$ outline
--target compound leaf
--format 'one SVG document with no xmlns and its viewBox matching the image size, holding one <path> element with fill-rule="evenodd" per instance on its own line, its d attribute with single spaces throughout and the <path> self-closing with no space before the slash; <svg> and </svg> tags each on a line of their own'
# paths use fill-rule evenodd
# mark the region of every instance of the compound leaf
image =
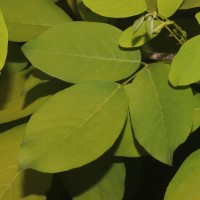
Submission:
<svg viewBox="0 0 200 200">
<path fill-rule="evenodd" d="M 118 46 L 118 39 L 121 33 L 119 29 L 107 24 L 91 22 L 72 22 L 59 25 L 49 30 L 35 39 L 25 44 L 22 49 L 26 56 L 35 67 L 56 78 L 69 82 L 76 82 L 92 80 L 107 80 L 116 81 L 128 77 L 135 71 L 136 71 L 140 64 L 140 53 L 138 50 L 134 51 L 122 51 Z"/>
<path fill-rule="evenodd" d="M 172 62 L 171 71 L 170 69 L 169 78 L 170 82 L 175 86 L 179 86 L 188 85 L 192 83 L 196 82 L 200 80 L 200 72 L 199 68 L 200 56 L 199 58 L 200 50 L 200 45 L 199 47 L 200 39 L 200 35 L 196 36 L 184 43 L 174 58 Z"/>
<path fill-rule="evenodd" d="M 174 151 L 179 145 L 185 141 L 189 134 L 191 129 L 193 116 L 193 95 L 190 88 L 185 88 L 175 89 L 168 84 L 168 74 L 170 69 L 169 65 L 162 63 L 158 63 L 156 64 L 151 64 L 148 68 L 144 68 L 136 77 L 132 83 L 129 94 L 129 101 L 131 118 L 135 136 L 139 143 L 143 146 L 145 150 L 155 158 L 164 163 L 171 165 Z"/>
<path fill-rule="evenodd" d="M 124 125 L 126 119 L 128 107 L 126 94 L 123 88 L 118 83 L 103 81 L 92 81 L 88 82 L 80 83 L 57 93 L 36 112 L 32 116 L 28 124 L 26 134 L 21 149 L 20 164 L 21 168 L 33 168 L 45 172 L 56 172 L 63 171 L 82 166 L 94 160 L 99 157 L 112 146 L 119 135 Z"/>
<path fill-rule="evenodd" d="M 1 148 L 0 155 L 0 199 L 3 200 L 14 200 L 12 199 L 19 200 L 46 200 L 45 194 L 50 187 L 51 181 L 51 175 L 43 174 L 36 172 L 32 170 L 22 171 L 19 170 L 18 161 L 19 147 L 23 137 L 25 130 L 25 125 L 21 125 L 0 134 L 0 144 Z"/>
<path fill-rule="evenodd" d="M 67 21 L 71 21 L 70 17 L 61 9 L 52 2 L 48 0 L 0 0 L 0 6 L 2 10 L 8 30 L 9 40 L 21 42 L 26 41 L 35 37 L 39 35 L 43 32 L 49 29 L 49 28 L 58 24 L 61 24 Z"/>
<path fill-rule="evenodd" d="M 188 157 L 183 163 L 171 181 L 167 189 L 164 200 L 175 200 L 179 199 L 184 200 L 198 200 L 200 195 L 199 185 L 200 179 L 200 170 L 199 166 L 200 160 L 200 150 L 197 150 Z"/>
<path fill-rule="evenodd" d="M 119 18 L 129 17 L 135 15 L 137 15 L 146 11 L 147 7 L 145 0 L 104 0 L 98 1 L 100 0 L 83 0 L 83 3 L 94 12 L 99 14 L 100 15 L 108 17 Z"/>
</svg>

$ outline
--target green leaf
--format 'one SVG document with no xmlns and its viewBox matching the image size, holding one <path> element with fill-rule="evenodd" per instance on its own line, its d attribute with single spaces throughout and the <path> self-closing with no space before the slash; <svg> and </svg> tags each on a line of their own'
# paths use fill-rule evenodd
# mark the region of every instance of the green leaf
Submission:
<svg viewBox="0 0 200 200">
<path fill-rule="evenodd" d="M 200 1 L 196 0 L 184 0 L 180 8 L 178 9 L 189 9 L 197 7 L 200 7 Z"/>
<path fill-rule="evenodd" d="M 152 38 L 149 37 L 146 27 L 146 21 L 143 21 L 136 32 L 134 30 L 135 25 L 132 26 L 126 29 L 121 35 L 119 39 L 119 44 L 121 47 L 128 48 L 138 47 L 143 45 L 143 44 L 147 42 L 153 38 L 158 35 L 158 33 L 154 33 L 152 36 Z M 161 23 L 156 20 L 154 20 L 154 28 L 155 28 L 159 25 Z"/>
<path fill-rule="evenodd" d="M 27 69 L 20 72 L 11 74 L 9 75 L 6 73 L 2 73 L 0 83 L 0 94 L 1 98 L 0 101 L 0 123 L 10 122 L 11 121 L 25 117 L 31 114 L 37 109 L 53 94 L 63 88 L 62 84 L 57 80 L 53 80 L 47 83 L 39 85 L 35 90 L 32 90 L 28 93 L 24 94 L 24 85 L 28 76 L 32 73 L 32 67 Z"/>
<path fill-rule="evenodd" d="M 185 0 L 157 0 L 158 13 L 165 17 L 166 18 L 167 18 L 174 14 L 178 9 L 183 2 Z"/>
<path fill-rule="evenodd" d="M 199 56 L 200 52 L 200 45 L 199 47 L 200 39 L 200 35 L 198 35 L 189 40 L 183 44 L 176 56 L 174 57 L 169 75 L 169 79 L 171 83 L 175 86 L 190 85 L 188 84 L 194 83 L 200 80 L 200 72 L 199 68 L 200 58 Z"/>
<path fill-rule="evenodd" d="M 6 59 L 7 52 L 8 40 L 8 35 L 7 28 L 5 24 L 4 17 L 0 8 L 0 28 L 1 26 L 0 33 L 0 48 L 1 46 L 0 53 L 0 72 L 3 67 Z"/>
<path fill-rule="evenodd" d="M 134 51 L 122 51 L 118 46 L 118 39 L 121 33 L 119 29 L 107 24 L 91 22 L 72 22 L 59 25 L 49 30 L 35 39 L 25 44 L 22 49 L 26 56 L 35 67 L 56 78 L 69 82 L 77 82 L 91 80 L 105 80 L 116 81 L 127 77 L 137 70 L 140 64 L 140 53 L 138 50 Z"/>
<path fill-rule="evenodd" d="M 150 14 L 151 13 L 155 11 L 157 12 L 157 0 L 145 0 L 147 5 L 147 10 Z"/>
<path fill-rule="evenodd" d="M 80 83 L 76 85 L 57 93 L 36 112 L 32 116 L 27 126 L 27 131 L 21 149 L 20 164 L 21 168 L 31 168 L 46 172 L 56 172 L 63 171 L 82 166 L 98 158 L 112 146 L 123 128 L 126 119 L 128 106 L 126 94 L 123 88 L 118 83 L 103 81 L 89 81 L 91 82 Z"/>
<path fill-rule="evenodd" d="M 58 24 L 61 24 L 67 21 L 71 21 L 70 17 L 61 9 L 52 2 L 48 0 L 0 0 L 0 6 L 2 10 L 8 30 L 9 40 L 21 42 L 29 40 L 39 35 L 43 32 L 49 29 L 49 28 Z"/>
<path fill-rule="evenodd" d="M 90 9 L 94 12 L 100 15 L 108 17 L 119 18 L 129 17 L 135 15 L 137 15 L 146 11 L 147 9 L 146 3 L 145 0 L 122 0 L 100 0 L 102 1 L 96 0 L 83 0 L 83 3 Z"/>
<path fill-rule="evenodd" d="M 200 24 L 200 12 L 199 12 L 195 14 L 195 18 L 196 18 L 199 24 Z"/>
<path fill-rule="evenodd" d="M 19 148 L 21 142 L 25 131 L 25 125 L 21 125 L 0 134 L 0 145 L 1 149 L 0 154 L 0 199 L 3 200 L 14 200 L 12 199 L 19 200 L 46 200 L 45 194 L 50 187 L 51 181 L 51 175 L 46 174 L 42 174 L 32 170 L 22 171 L 19 170 L 18 162 Z"/>
<path fill-rule="evenodd" d="M 200 93 L 196 93 L 194 96 L 194 110 L 193 119 L 193 123 L 191 132 L 194 132 L 198 127 L 199 129 L 200 123 Z"/>
<path fill-rule="evenodd" d="M 124 163 L 119 162 L 117 163 L 111 163 L 112 158 L 108 157 L 110 158 L 104 159 L 106 158 L 101 158 L 87 165 L 77 169 L 72 170 L 68 172 L 62 173 L 61 174 L 62 179 L 65 184 L 67 190 L 73 198 L 73 200 L 109 200 L 113 199 L 118 200 L 122 200 L 123 198 L 125 186 L 125 168 Z"/>
<path fill-rule="evenodd" d="M 183 163 L 173 178 L 168 187 L 165 196 L 164 200 L 175 200 L 179 199 L 184 200 L 198 200 L 200 195 L 199 185 L 200 181 L 200 170 L 199 166 L 200 160 L 200 150 L 197 150 L 188 157 Z"/>
<path fill-rule="evenodd" d="M 129 94 L 129 102 L 131 118 L 135 136 L 138 141 L 150 155 L 162 162 L 170 165 L 172 164 L 173 154 L 174 150 L 182 143 L 186 140 L 191 130 L 193 114 L 193 95 L 190 88 L 180 88 L 176 89 L 170 86 L 168 82 L 168 75 L 170 66 L 161 62 L 156 64 L 152 64 L 140 71 L 132 83 Z"/>
<path fill-rule="evenodd" d="M 126 122 L 123 130 L 121 134 L 120 140 L 114 155 L 116 156 L 131 157 L 139 157 L 145 154 L 143 150 L 136 140 L 134 136 L 133 129 L 132 130 L 130 115 L 128 114 Z M 124 88 L 128 96 L 129 96 L 129 91 L 131 84 L 129 84 L 124 87 Z"/>
</svg>

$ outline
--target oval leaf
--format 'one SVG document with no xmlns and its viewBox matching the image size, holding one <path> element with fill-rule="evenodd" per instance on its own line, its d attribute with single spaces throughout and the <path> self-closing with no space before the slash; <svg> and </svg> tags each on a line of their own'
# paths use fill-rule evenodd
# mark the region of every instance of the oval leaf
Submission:
<svg viewBox="0 0 200 200">
<path fill-rule="evenodd" d="M 122 87 L 116 83 L 100 81 L 90 81 L 92 82 L 81 83 L 64 90 L 55 95 L 36 112 L 32 116 L 27 126 L 27 129 L 24 141 L 21 147 L 21 153 L 20 162 L 21 168 L 32 168 L 46 172 L 57 172 L 79 167 L 92 161 L 99 157 L 112 146 L 119 135 L 124 125 L 126 119 L 128 106 L 126 94 Z"/>
<path fill-rule="evenodd" d="M 1 145 L 0 157 L 0 200 L 14 200 L 12 199 L 19 200 L 44 200 L 46 199 L 45 195 L 51 184 L 51 174 L 42 174 L 32 170 L 22 171 L 19 170 L 18 161 L 19 147 L 25 132 L 25 125 L 21 125 L 0 134 L 0 147 Z"/>
<path fill-rule="evenodd" d="M 199 68 L 200 58 L 199 53 L 200 55 L 200 44 L 199 46 L 200 40 L 200 35 L 198 35 L 189 40 L 183 44 L 176 56 L 174 57 L 169 75 L 169 79 L 171 83 L 175 86 L 190 85 L 188 84 L 194 83 L 200 80 L 200 72 Z"/>
<path fill-rule="evenodd" d="M 100 158 L 90 164 L 80 168 L 76 169 L 70 171 L 65 173 L 60 173 L 67 190 L 73 198 L 73 200 L 88 200 L 92 199 L 107 200 L 115 199 L 116 200 L 122 200 L 123 198 L 125 186 L 125 168 L 124 163 L 119 162 L 117 163 L 111 163 L 112 158 L 108 157 L 110 158 L 105 159 Z"/>
<path fill-rule="evenodd" d="M 200 160 L 200 150 L 197 150 L 188 157 L 181 166 L 170 183 L 167 189 L 164 200 L 175 200 L 179 199 L 184 200 L 198 200 L 200 196 L 199 184 L 200 182 L 200 170 L 199 166 Z"/>
<path fill-rule="evenodd" d="M 14 41 L 23 42 L 21 41 L 26 41 L 35 37 L 39 35 L 43 32 L 49 29 L 49 28 L 58 24 L 61 24 L 67 21 L 71 21 L 70 17 L 61 9 L 52 2 L 48 0 L 0 0 L 0 6 L 2 10 L 8 30 L 9 40 Z"/>
<path fill-rule="evenodd" d="M 94 12 L 99 14 L 100 15 L 108 17 L 119 18 L 129 17 L 135 15 L 137 15 L 146 11 L 147 10 L 147 6 L 145 0 L 122 0 L 100 0 L 102 1 L 96 0 L 83 0 L 83 3 Z"/>
<path fill-rule="evenodd" d="M 134 131 L 137 141 L 143 146 L 145 150 L 155 158 L 164 163 L 171 165 L 174 151 L 179 145 L 185 141 L 189 134 L 192 125 L 193 111 L 193 95 L 190 88 L 175 89 L 170 86 L 168 82 L 169 65 L 162 63 L 158 63 L 156 64 L 151 64 L 148 68 L 144 68 L 136 77 L 132 83 L 129 94 L 129 101 L 131 118 Z"/>
<path fill-rule="evenodd" d="M 0 45 L 1 49 L 0 50 L 0 72 L 3 67 L 6 59 L 7 52 L 8 40 L 8 36 L 7 27 L 6 27 L 3 15 L 1 9 L 0 10 L 0 28 L 1 26 L 0 33 Z"/>
<path fill-rule="evenodd" d="M 184 0 L 180 8 L 181 9 L 189 9 L 197 7 L 200 7 L 200 1 L 196 0 Z"/>
<path fill-rule="evenodd" d="M 122 51 L 118 46 L 118 39 L 122 31 L 112 26 L 107 24 L 91 22 L 72 22 L 71 23 L 67 23 L 55 27 L 49 30 L 34 40 L 30 41 L 23 46 L 22 50 L 33 65 L 34 66 L 48 74 L 57 78 L 69 82 L 77 82 L 91 80 L 109 80 L 114 81 L 126 78 L 136 71 L 140 64 L 140 53 L 138 50 L 134 51 Z"/>
<path fill-rule="evenodd" d="M 167 18 L 174 14 L 178 9 L 183 2 L 185 0 L 157 0 L 158 13 L 165 17 L 166 18 Z"/>
</svg>

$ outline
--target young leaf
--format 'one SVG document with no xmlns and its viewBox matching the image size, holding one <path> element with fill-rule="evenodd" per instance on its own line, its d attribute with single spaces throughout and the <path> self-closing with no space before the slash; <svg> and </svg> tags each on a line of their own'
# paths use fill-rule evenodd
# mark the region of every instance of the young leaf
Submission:
<svg viewBox="0 0 200 200">
<path fill-rule="evenodd" d="M 169 75 L 169 79 L 171 83 L 175 86 L 190 85 L 188 84 L 194 83 L 200 80 L 200 72 L 199 68 L 200 56 L 199 57 L 200 51 L 200 45 L 199 47 L 200 39 L 200 35 L 198 35 L 189 40 L 183 44 L 176 56 L 174 57 Z"/>
<path fill-rule="evenodd" d="M 8 35 L 7 28 L 5 24 L 4 17 L 0 8 L 0 28 L 1 26 L 0 31 L 0 48 L 1 46 L 0 51 L 0 72 L 3 67 L 6 59 L 7 52 L 8 40 Z"/>
<path fill-rule="evenodd" d="M 19 170 L 18 161 L 19 147 L 23 137 L 25 130 L 25 125 L 21 125 L 0 134 L 0 147 L 1 145 L 0 157 L 0 200 L 14 200 L 12 199 L 19 200 L 46 200 L 45 194 L 50 187 L 51 181 L 51 174 L 42 174 L 38 172 L 32 170 L 22 171 Z"/>
<path fill-rule="evenodd" d="M 200 1 L 196 0 L 184 0 L 182 4 L 179 9 L 189 9 L 193 8 L 200 7 Z"/>
<path fill-rule="evenodd" d="M 26 134 L 21 149 L 20 164 L 21 168 L 31 168 L 46 172 L 56 172 L 63 171 L 82 166 L 98 158 L 112 146 L 123 128 L 126 119 L 128 107 L 126 94 L 123 88 L 118 84 L 113 82 L 99 81 L 91 81 L 78 84 L 62 91 L 57 93 L 36 112 L 32 116 L 28 124 Z"/>
<path fill-rule="evenodd" d="M 119 39 L 119 44 L 121 47 L 128 48 L 138 47 L 143 45 L 143 44 L 147 42 L 159 34 L 157 33 L 153 33 L 152 38 L 149 37 L 146 27 L 146 21 L 143 21 L 139 28 L 138 28 L 137 32 L 134 31 L 132 26 L 126 29 L 121 35 Z M 154 28 L 155 28 L 159 25 L 161 23 L 156 20 L 154 20 Z"/>
<path fill-rule="evenodd" d="M 190 88 L 185 88 L 175 89 L 168 84 L 168 75 L 170 66 L 161 62 L 156 64 L 152 64 L 140 71 L 132 83 L 129 94 L 129 102 L 131 118 L 135 136 L 138 141 L 144 148 L 147 152 L 160 161 L 169 165 L 172 165 L 173 154 L 174 150 L 182 143 L 186 140 L 191 130 L 193 114 L 193 95 Z"/>
<path fill-rule="evenodd" d="M 140 53 L 138 50 L 134 51 L 122 51 L 118 46 L 118 39 L 121 33 L 119 29 L 107 24 L 91 22 L 72 22 L 59 25 L 49 30 L 35 39 L 25 44 L 22 49 L 26 56 L 35 67 L 56 78 L 69 82 L 78 82 L 92 80 L 105 80 L 116 81 L 127 77 L 137 70 L 140 64 Z"/>
<path fill-rule="evenodd" d="M 183 2 L 185 0 L 157 0 L 158 13 L 165 17 L 166 18 L 167 18 L 174 14 L 178 9 Z"/>
<path fill-rule="evenodd" d="M 147 9 L 146 3 L 145 0 L 131 0 L 127 1 L 121 0 L 100 0 L 102 1 L 96 0 L 83 0 L 83 3 L 90 9 L 94 12 L 100 15 L 108 17 L 119 18 L 129 17 L 135 15 L 137 15 L 146 11 Z"/>
<path fill-rule="evenodd" d="M 0 0 L 0 6 L 2 10 L 8 30 L 9 40 L 12 41 L 16 41 L 21 42 L 29 40 L 39 35 L 51 27 L 56 25 L 61 24 L 67 21 L 71 21 L 70 17 L 61 9 L 52 2 L 48 0 Z"/>
<path fill-rule="evenodd" d="M 90 164 L 77 169 L 71 170 L 69 172 L 61 173 L 61 177 L 65 185 L 67 190 L 73 198 L 73 200 L 95 200 L 99 199 L 104 200 L 109 200 L 113 199 L 118 200 L 122 200 L 123 198 L 125 186 L 125 168 L 124 163 L 119 162 L 117 163 L 111 162 L 112 158 L 103 158 L 98 159 Z"/>
<path fill-rule="evenodd" d="M 26 94 L 24 92 L 24 85 L 28 76 L 32 73 L 32 68 L 28 68 L 20 72 L 11 74 L 10 75 L 2 73 L 0 83 L 0 97 L 1 95 L 0 104 L 0 123 L 3 123 L 8 122 L 28 116 L 34 112 L 37 109 L 53 94 L 61 89 L 63 89 L 63 85 L 58 80 L 54 80 L 54 79 L 45 84 L 40 84 L 42 85 L 38 86 L 36 90 L 33 90 Z"/>
<path fill-rule="evenodd" d="M 181 166 L 171 181 L 167 189 L 164 200 L 175 200 L 179 199 L 184 200 L 198 200 L 200 196 L 199 184 L 200 182 L 200 170 L 199 166 L 200 160 L 200 150 L 197 150 L 188 157 Z"/>
</svg>

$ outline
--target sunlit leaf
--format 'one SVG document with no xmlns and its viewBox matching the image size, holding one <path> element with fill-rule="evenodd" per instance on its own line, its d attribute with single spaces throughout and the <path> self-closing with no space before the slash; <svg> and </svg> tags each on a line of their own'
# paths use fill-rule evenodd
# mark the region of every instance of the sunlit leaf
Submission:
<svg viewBox="0 0 200 200">
<path fill-rule="evenodd" d="M 83 3 L 94 12 L 99 14 L 100 15 L 108 17 L 118 18 L 129 17 L 135 15 L 137 15 L 146 11 L 147 8 L 145 0 L 104 0 L 98 1 L 100 0 L 83 0 Z"/>
<path fill-rule="evenodd" d="M 193 119 L 193 123 L 191 132 L 195 131 L 198 127 L 199 129 L 200 123 L 200 93 L 196 93 L 194 96 L 194 110 Z"/>
<path fill-rule="evenodd" d="M 8 35 L 7 28 L 5 24 L 4 17 L 1 10 L 0 8 L 0 28 L 1 26 L 0 31 L 0 72 L 3 67 L 5 62 L 5 61 L 7 53 L 8 39 Z"/>
<path fill-rule="evenodd" d="M 199 184 L 200 182 L 200 170 L 199 166 L 200 160 L 200 150 L 197 150 L 188 157 L 183 163 L 171 181 L 167 189 L 164 200 L 198 200 L 200 196 Z"/>
<path fill-rule="evenodd" d="M 193 95 L 190 88 L 181 88 L 175 89 L 168 84 L 168 74 L 170 69 L 169 65 L 162 63 L 158 63 L 156 64 L 152 64 L 140 71 L 132 83 L 129 94 L 129 102 L 131 118 L 135 136 L 139 143 L 143 146 L 145 150 L 155 158 L 164 163 L 171 165 L 174 151 L 179 145 L 185 141 L 189 134 L 191 129 L 193 116 Z"/>
<path fill-rule="evenodd" d="M 199 46 L 200 40 L 200 35 L 199 35 L 197 36 L 196 36 L 184 43 L 173 60 L 172 63 L 171 69 L 169 75 L 169 79 L 171 83 L 175 86 L 189 85 L 190 84 L 196 82 L 200 80 L 200 72 L 199 68 L 200 58 L 199 53 L 200 55 L 200 44 Z"/>
<path fill-rule="evenodd" d="M 200 24 L 200 12 L 199 12 L 195 14 L 195 18 L 196 18 L 199 24 Z"/>
<path fill-rule="evenodd" d="M 35 37 L 39 35 L 43 32 L 49 29 L 49 28 L 58 24 L 61 24 L 67 21 L 71 21 L 70 17 L 61 9 L 52 2 L 48 0 L 0 0 L 0 6 L 2 10 L 8 30 L 9 40 L 14 41 L 26 41 Z"/>
<path fill-rule="evenodd" d="M 174 14 L 178 9 L 184 0 L 157 0 L 158 13 L 165 17 L 166 18 L 167 18 Z"/>
<path fill-rule="evenodd" d="M 22 168 L 32 168 L 46 172 L 56 172 L 63 171 L 82 166 L 94 160 L 99 157 L 112 146 L 123 128 L 126 119 L 128 106 L 126 94 L 123 88 L 118 83 L 103 81 L 91 81 L 89 82 L 81 83 L 57 93 L 36 112 L 32 116 L 28 124 L 26 134 L 21 149 L 20 164 Z"/>
<path fill-rule="evenodd" d="M 46 200 L 45 194 L 50 187 L 51 181 L 51 175 L 43 174 L 37 172 L 32 170 L 22 171 L 19 170 L 18 161 L 19 147 L 23 137 L 25 130 L 25 125 L 21 125 L 0 134 L 0 148 L 1 146 L 0 156 L 0 200 L 14 200 L 12 199 L 19 200 Z"/>
<path fill-rule="evenodd" d="M 149 37 L 146 27 L 146 21 L 143 21 L 142 23 L 136 32 L 134 34 L 134 27 L 132 26 L 126 29 L 121 35 L 119 39 L 119 45 L 122 47 L 126 48 L 130 48 L 142 46 L 142 45 L 150 40 L 154 37 L 157 36 L 158 33 L 154 33 L 152 34 L 152 38 Z M 161 23 L 156 20 L 154 20 L 154 28 L 155 28 L 159 25 Z"/>
<path fill-rule="evenodd" d="M 184 0 L 181 6 L 180 5 L 180 9 L 189 9 L 197 7 L 200 7 L 200 1 L 196 0 Z"/>
<path fill-rule="evenodd" d="M 96 161 L 90 164 L 80 168 L 72 170 L 68 172 L 61 174 L 62 179 L 65 184 L 67 190 L 73 198 L 73 200 L 87 200 L 94 199 L 109 200 L 113 199 L 118 200 L 122 200 L 123 198 L 125 186 L 125 168 L 124 163 L 118 162 L 119 163 L 110 162 L 114 159 L 110 158 L 104 159 L 101 158 Z"/>
<path fill-rule="evenodd" d="M 53 80 L 47 83 L 42 84 L 36 88 L 37 89 L 31 91 L 28 93 L 24 93 L 24 87 L 27 77 L 31 75 L 32 68 L 30 68 L 20 72 L 8 75 L 7 73 L 2 73 L 0 83 L 0 123 L 3 123 L 11 121 L 22 118 L 31 114 L 37 109 L 53 94 L 63 88 L 63 86 L 59 81 L 55 80 Z"/>
<path fill-rule="evenodd" d="M 109 80 L 114 81 L 126 78 L 127 77 L 137 70 L 140 64 L 140 53 L 138 50 L 134 51 L 123 51 L 118 46 L 118 39 L 122 31 L 115 27 L 107 24 L 91 22 L 72 22 L 70 23 L 66 23 L 55 27 L 49 30 L 35 39 L 25 44 L 22 49 L 26 56 L 35 67 L 56 78 L 69 82 L 77 82 L 91 80 Z"/>
</svg>

